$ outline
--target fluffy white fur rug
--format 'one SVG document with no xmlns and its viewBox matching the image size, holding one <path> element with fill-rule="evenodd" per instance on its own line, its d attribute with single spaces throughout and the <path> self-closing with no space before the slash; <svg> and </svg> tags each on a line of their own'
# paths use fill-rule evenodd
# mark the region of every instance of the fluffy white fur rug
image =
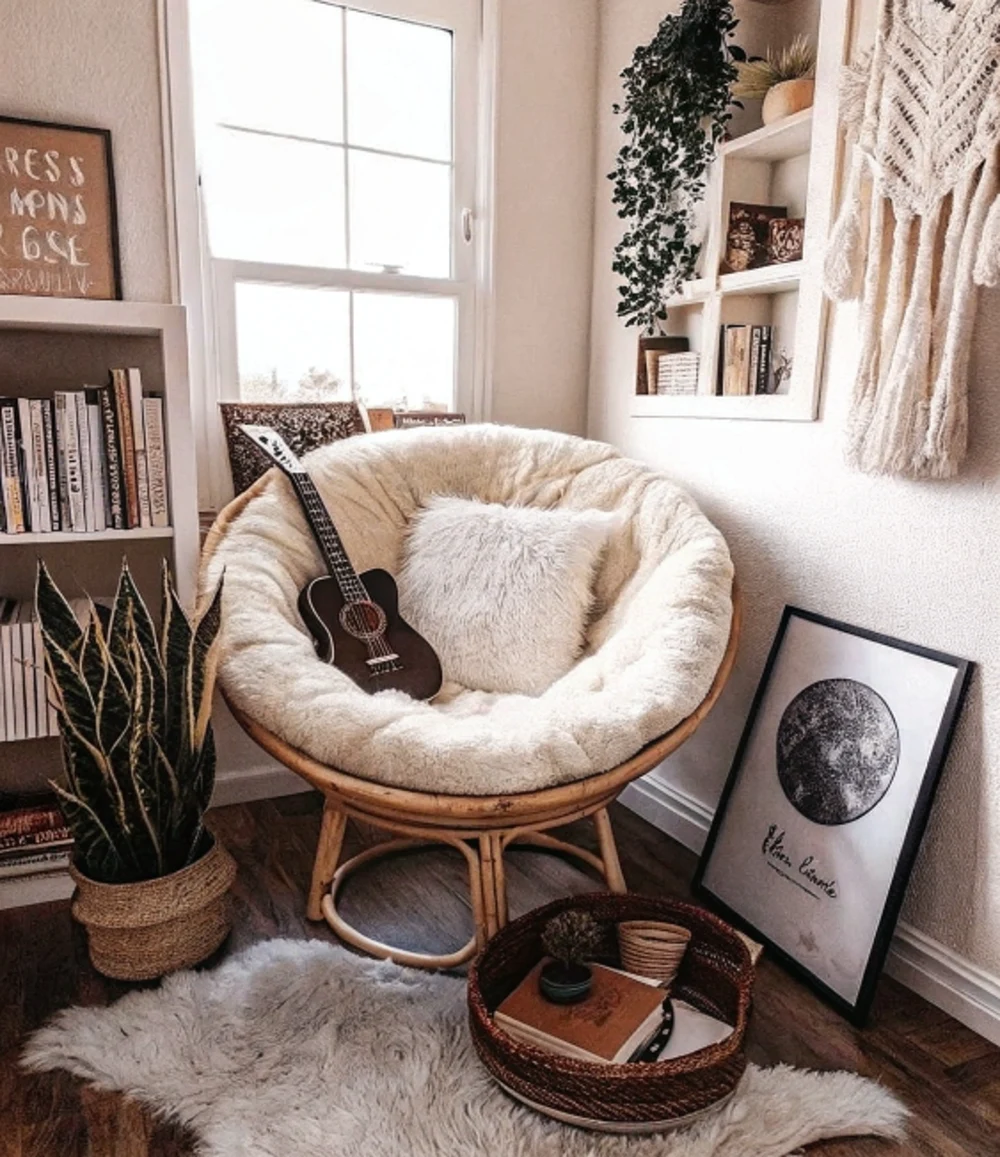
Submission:
<svg viewBox="0 0 1000 1157">
<path fill-rule="evenodd" d="M 158 990 L 132 993 L 109 1008 L 71 1008 L 29 1041 L 24 1062 L 35 1070 L 67 1069 L 106 1090 L 123 1091 L 196 1131 L 204 1157 L 581 1157 L 780 1157 L 819 1139 L 858 1134 L 900 1137 L 906 1112 L 886 1090 L 854 1074 L 750 1068 L 735 1097 L 722 1110 L 687 1131 L 654 1137 L 626 1138 L 594 1134 L 556 1124 L 519 1106 L 498 1089 L 478 1062 L 467 1031 L 463 980 L 363 960 L 325 942 L 280 941 L 263 942 L 211 972 L 174 974 Z"/>
<path fill-rule="evenodd" d="M 341 441 L 310 454 L 305 462 L 330 511 L 358 571 L 381 567 L 398 576 L 406 532 L 414 516 L 437 494 L 547 510 L 619 512 L 621 519 L 599 564 L 585 650 L 572 669 L 538 696 L 494 693 L 450 684 L 433 703 L 418 702 L 396 691 L 369 695 L 334 667 L 319 661 L 297 612 L 298 591 L 324 568 L 291 487 L 273 472 L 225 509 L 205 546 L 201 579 L 203 594 L 226 572 L 219 678 L 234 703 L 266 728 L 320 761 L 359 776 L 404 788 L 476 795 L 522 792 L 585 778 L 616 766 L 689 715 L 707 693 L 724 653 L 730 629 L 732 566 L 726 543 L 689 497 L 663 475 L 623 457 L 610 446 L 545 431 L 480 425 L 385 432 Z M 471 637 L 484 623 L 467 621 Z"/>
</svg>

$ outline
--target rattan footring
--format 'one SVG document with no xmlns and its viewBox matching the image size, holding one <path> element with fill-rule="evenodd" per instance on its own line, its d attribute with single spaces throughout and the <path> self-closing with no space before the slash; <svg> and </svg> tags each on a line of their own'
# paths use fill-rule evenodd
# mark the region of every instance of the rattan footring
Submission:
<svg viewBox="0 0 1000 1157">
<path fill-rule="evenodd" d="M 492 936 L 507 923 L 508 913 L 504 854 L 511 845 L 530 846 L 575 857 L 598 872 L 610 891 L 620 893 L 627 891 L 605 805 L 555 819 L 541 826 L 558 826 L 588 815 L 594 820 L 601 856 L 540 830 L 517 827 L 504 830 L 471 831 L 392 822 L 387 819 L 345 810 L 341 801 L 326 800 L 307 916 L 311 919 L 324 919 L 342 940 L 367 954 L 406 966 L 432 969 L 455 968 L 474 958 Z M 350 874 L 375 860 L 436 845 L 454 848 L 465 858 L 468 869 L 474 932 L 467 944 L 448 954 L 421 953 L 396 947 L 361 933 L 340 914 L 337 907 L 337 895 Z M 343 862 L 339 862 L 348 818 L 352 816 L 393 835 L 391 839 L 368 848 Z"/>
</svg>

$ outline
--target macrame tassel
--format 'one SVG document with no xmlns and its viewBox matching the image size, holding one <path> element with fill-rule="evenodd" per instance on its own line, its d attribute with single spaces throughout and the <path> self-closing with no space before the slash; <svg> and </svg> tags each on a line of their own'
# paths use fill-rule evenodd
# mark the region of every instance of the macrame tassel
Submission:
<svg viewBox="0 0 1000 1157">
<path fill-rule="evenodd" d="M 977 286 L 996 287 L 1000 282 L 1000 197 L 994 201 L 988 213 L 974 271 L 974 279 Z"/>
<path fill-rule="evenodd" d="M 866 243 L 866 200 L 863 187 L 865 159 L 860 149 L 855 145 L 847 190 L 840 214 L 834 226 L 828 243 L 824 267 L 824 284 L 827 295 L 834 301 L 841 302 L 857 299 L 861 294 L 863 274 L 863 255 Z"/>
<path fill-rule="evenodd" d="M 848 422 L 846 455 L 849 462 L 860 470 L 866 436 L 874 406 L 879 374 L 879 310 L 865 307 L 861 312 L 861 348 L 858 368 Z M 892 233 L 886 229 L 887 200 L 876 196 L 872 205 L 869 241 L 869 255 L 864 277 L 862 296 L 863 303 L 879 303 L 883 268 L 888 258 L 887 248 L 892 245 Z"/>
</svg>

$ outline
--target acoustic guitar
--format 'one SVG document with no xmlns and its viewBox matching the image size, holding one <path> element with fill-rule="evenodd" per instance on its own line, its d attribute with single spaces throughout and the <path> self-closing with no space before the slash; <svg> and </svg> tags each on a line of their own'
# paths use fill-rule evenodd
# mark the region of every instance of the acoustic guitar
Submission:
<svg viewBox="0 0 1000 1157">
<path fill-rule="evenodd" d="M 295 490 L 329 573 L 312 580 L 300 593 L 297 607 L 313 639 L 318 658 L 337 667 L 360 687 L 370 693 L 390 689 L 402 691 L 417 699 L 430 699 L 440 690 L 442 679 L 441 663 L 430 644 L 399 616 L 397 583 L 387 571 L 375 568 L 359 575 L 348 557 L 339 534 L 318 491 L 304 467 L 277 432 L 267 426 L 241 425 L 239 429 L 285 473 Z"/>
</svg>

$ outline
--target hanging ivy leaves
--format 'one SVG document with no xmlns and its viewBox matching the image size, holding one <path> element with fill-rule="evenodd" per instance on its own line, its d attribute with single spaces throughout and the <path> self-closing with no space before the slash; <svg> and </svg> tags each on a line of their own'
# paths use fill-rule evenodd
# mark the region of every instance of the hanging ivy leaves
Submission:
<svg viewBox="0 0 1000 1157">
<path fill-rule="evenodd" d="M 694 275 L 700 247 L 694 238 L 696 224 L 695 207 L 705 196 L 706 173 L 730 118 L 730 88 L 736 74 L 728 41 L 738 23 L 730 0 L 685 0 L 679 13 L 665 17 L 651 43 L 636 48 L 631 65 L 621 74 L 625 99 L 612 110 L 623 118 L 622 130 L 627 139 L 618 154 L 616 168 L 608 177 L 614 184 L 613 202 L 618 208 L 618 216 L 629 224 L 616 250 L 612 268 L 622 279 L 617 314 L 652 334 L 667 315 L 662 302 Z"/>
</svg>

